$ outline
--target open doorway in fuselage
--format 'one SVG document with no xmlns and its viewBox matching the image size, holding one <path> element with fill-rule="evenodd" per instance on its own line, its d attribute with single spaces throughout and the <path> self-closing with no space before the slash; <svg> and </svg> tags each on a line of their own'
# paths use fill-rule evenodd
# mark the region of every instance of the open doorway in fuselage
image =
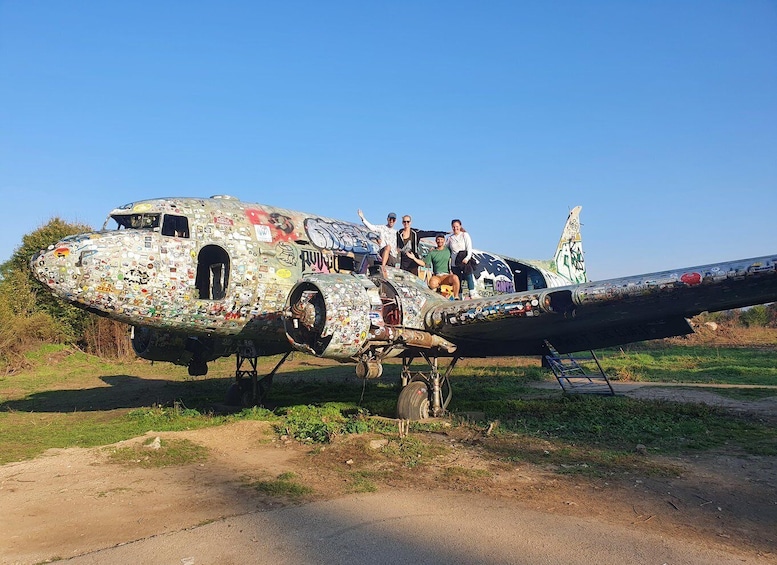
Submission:
<svg viewBox="0 0 777 565">
<path fill-rule="evenodd" d="M 200 251 L 198 255 L 196 280 L 195 284 L 198 291 L 198 298 L 206 300 L 220 300 L 225 297 L 229 281 L 230 267 L 229 255 L 224 249 L 216 245 L 206 245 Z"/>
</svg>

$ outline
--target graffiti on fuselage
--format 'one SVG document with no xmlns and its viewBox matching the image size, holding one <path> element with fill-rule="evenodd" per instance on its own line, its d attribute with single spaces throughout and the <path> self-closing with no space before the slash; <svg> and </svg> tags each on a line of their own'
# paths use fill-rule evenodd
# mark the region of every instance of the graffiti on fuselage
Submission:
<svg viewBox="0 0 777 565">
<path fill-rule="evenodd" d="M 279 212 L 268 212 L 262 209 L 256 208 L 245 208 L 245 214 L 248 220 L 254 227 L 256 237 L 260 242 L 285 241 L 294 241 L 300 238 L 295 226 L 293 218 Z"/>
<path fill-rule="evenodd" d="M 302 266 L 303 272 L 326 273 L 334 272 L 334 257 L 331 253 L 327 254 L 317 250 L 304 250 L 301 252 Z"/>
<path fill-rule="evenodd" d="M 349 223 L 326 220 L 312 217 L 305 219 L 304 226 L 310 242 L 319 248 L 337 251 L 352 252 L 356 254 L 374 254 L 378 253 L 377 235 L 364 229 Z"/>
<path fill-rule="evenodd" d="M 145 271 L 138 269 L 133 268 L 128 271 L 124 276 L 124 281 L 129 283 L 133 283 L 141 285 L 147 285 L 150 279 L 150 275 Z"/>
<path fill-rule="evenodd" d="M 501 258 L 487 253 L 479 252 L 474 252 L 473 257 L 477 263 L 474 270 L 474 277 L 479 280 L 486 278 L 493 278 L 494 292 L 501 293 L 510 293 L 515 292 L 514 280 L 510 268 Z"/>
<path fill-rule="evenodd" d="M 292 244 L 285 242 L 280 242 L 276 244 L 277 254 L 277 259 L 282 263 L 289 266 L 296 266 L 298 262 L 296 252 L 294 247 Z"/>
</svg>

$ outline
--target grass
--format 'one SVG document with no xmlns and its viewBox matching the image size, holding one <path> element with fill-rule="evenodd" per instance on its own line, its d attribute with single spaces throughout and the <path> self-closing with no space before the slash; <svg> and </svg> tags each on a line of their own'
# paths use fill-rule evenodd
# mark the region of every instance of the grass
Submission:
<svg viewBox="0 0 777 565">
<path fill-rule="evenodd" d="M 248 485 L 261 493 L 274 497 L 285 497 L 293 499 L 298 499 L 313 493 L 313 489 L 300 483 L 294 473 L 287 472 L 279 475 L 274 479 L 270 480 L 255 481 Z"/>
<path fill-rule="evenodd" d="M 583 445 L 593 449 L 605 449 L 632 452 L 637 445 L 644 445 L 649 450 L 656 453 L 673 454 L 707 450 L 733 445 L 745 452 L 756 455 L 777 455 L 777 430 L 704 404 L 629 399 L 624 397 L 575 396 L 544 400 L 520 400 L 509 402 L 500 418 L 501 430 L 549 440 L 558 444 Z"/>
<path fill-rule="evenodd" d="M 381 451 L 368 456 L 385 458 L 406 469 L 420 468 L 444 453 L 444 448 L 428 440 L 427 433 L 441 430 L 440 421 L 412 423 L 410 436 L 397 441 L 394 415 L 400 366 L 397 362 L 386 363 L 383 379 L 364 383 L 353 377 L 353 367 L 303 356 L 283 366 L 276 377 L 271 396 L 275 409 L 254 408 L 229 415 L 218 407 L 235 371 L 232 359 L 212 363 L 208 377 L 192 379 L 182 367 L 138 361 L 117 365 L 62 347 L 43 347 L 30 356 L 35 368 L 0 378 L 0 464 L 30 458 L 52 447 L 89 447 L 107 445 L 148 433 L 218 426 L 240 418 L 272 421 L 277 433 L 311 444 L 328 443 L 345 436 L 368 433 L 393 438 Z M 697 453 L 713 450 L 733 450 L 758 455 L 777 455 L 777 431 L 773 425 L 748 419 L 704 405 L 597 397 L 563 397 L 560 392 L 536 389 L 530 383 L 553 378 L 535 359 L 462 360 L 453 372 L 454 396 L 449 408 L 454 413 L 483 414 L 483 420 L 475 422 L 454 419 L 452 426 L 479 431 L 491 421 L 493 435 L 482 442 L 485 450 L 503 462 L 528 462 L 547 465 L 561 473 L 608 474 L 642 469 L 659 475 L 675 472 L 649 456 Z M 777 395 L 777 375 L 773 351 L 760 345 L 756 348 L 685 345 L 664 341 L 603 351 L 599 355 L 606 372 L 633 379 L 729 385 L 757 385 L 762 388 L 726 388 L 724 393 L 734 398 L 751 399 Z M 356 492 L 367 492 L 386 477 L 378 470 L 360 469 L 348 474 L 349 486 Z M 288 490 L 284 496 L 292 496 L 294 480 L 277 478 L 256 488 Z M 279 358 L 260 359 L 259 372 L 269 372 Z M 126 453 L 128 461 L 141 460 L 136 453 Z M 644 454 L 634 453 L 637 445 L 644 446 Z M 446 471 L 461 478 L 463 470 Z M 171 459 L 187 460 L 182 452 Z"/>
<path fill-rule="evenodd" d="M 616 379 L 637 381 L 697 383 L 738 385 L 745 384 L 750 385 L 773 386 L 777 385 L 777 365 L 774 361 L 775 355 L 775 347 L 766 348 L 722 347 L 687 346 L 656 344 L 647 342 L 632 345 L 625 349 L 608 349 L 597 353 L 606 374 L 611 375 Z"/>
<path fill-rule="evenodd" d="M 157 468 L 189 464 L 195 462 L 204 461 L 207 457 L 208 449 L 186 439 L 161 439 L 157 437 L 148 439 L 141 445 L 135 445 L 126 447 L 112 448 L 108 451 L 108 460 L 113 463 L 133 466 L 137 465 L 144 468 Z"/>
</svg>

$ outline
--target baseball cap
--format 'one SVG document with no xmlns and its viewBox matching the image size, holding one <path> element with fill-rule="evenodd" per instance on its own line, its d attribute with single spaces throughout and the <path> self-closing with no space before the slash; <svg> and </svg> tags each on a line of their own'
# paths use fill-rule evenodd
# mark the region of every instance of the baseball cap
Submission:
<svg viewBox="0 0 777 565">
<path fill-rule="evenodd" d="M 396 220 L 397 217 L 395 213 L 394 212 L 390 212 L 387 217 L 387 219 L 392 219 Z"/>
</svg>

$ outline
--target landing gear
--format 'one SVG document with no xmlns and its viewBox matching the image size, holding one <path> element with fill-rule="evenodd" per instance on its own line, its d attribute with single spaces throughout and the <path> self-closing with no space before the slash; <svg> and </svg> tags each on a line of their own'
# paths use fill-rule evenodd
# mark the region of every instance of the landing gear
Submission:
<svg viewBox="0 0 777 565">
<path fill-rule="evenodd" d="M 426 382 L 420 380 L 411 382 L 401 390 L 397 404 L 397 414 L 400 419 L 405 420 L 421 420 L 429 418 L 429 390 Z"/>
<path fill-rule="evenodd" d="M 449 377 L 459 358 L 454 356 L 443 375 L 438 371 L 437 356 L 431 356 L 424 352 L 420 354 L 428 363 L 430 368 L 428 373 L 418 371 L 414 372 L 409 369 L 415 356 L 404 357 L 401 378 L 403 388 L 399 396 L 397 404 L 397 417 L 404 420 L 421 420 L 431 416 L 436 417 L 442 416 L 446 411 L 452 397 L 452 389 L 449 381 Z"/>
<path fill-rule="evenodd" d="M 236 356 L 236 367 L 235 376 L 236 380 L 227 391 L 225 401 L 227 405 L 248 407 L 264 405 L 272 385 L 274 375 L 292 352 L 287 351 L 270 373 L 260 379 L 258 378 L 257 363 L 258 355 L 252 342 L 247 342 L 238 349 Z M 244 369 L 244 365 L 247 360 L 251 369 Z"/>
<path fill-rule="evenodd" d="M 189 376 L 202 376 L 207 375 L 208 370 L 208 366 L 206 361 L 201 361 L 192 359 L 187 367 Z"/>
<path fill-rule="evenodd" d="M 186 351 L 191 352 L 192 355 L 187 368 L 189 376 L 203 376 L 207 374 L 208 370 L 207 359 L 205 361 L 206 349 L 202 342 L 198 339 L 193 337 L 189 337 L 186 343 Z"/>
</svg>

